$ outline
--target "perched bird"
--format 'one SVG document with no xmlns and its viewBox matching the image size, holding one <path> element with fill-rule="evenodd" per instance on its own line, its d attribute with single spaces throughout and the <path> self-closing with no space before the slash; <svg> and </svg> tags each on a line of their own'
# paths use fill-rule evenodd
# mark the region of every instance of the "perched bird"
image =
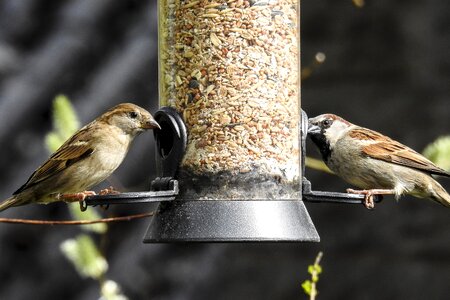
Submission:
<svg viewBox="0 0 450 300">
<path fill-rule="evenodd" d="M 373 195 L 393 194 L 398 199 L 401 195 L 408 194 L 420 198 L 428 198 L 450 208 L 450 196 L 446 191 L 431 175 L 438 175 L 450 177 L 450 173 L 438 167 L 423 156 L 410 148 L 390 138 L 372 130 L 355 125 L 338 116 L 331 114 L 323 114 L 309 120 L 308 135 L 318 148 L 326 165 L 339 176 L 349 183 L 364 190 L 357 190 L 347 189 L 351 193 L 365 194 L 365 204 L 367 208 L 374 208 Z"/>
<path fill-rule="evenodd" d="M 110 176 L 115 169 L 120 165 L 127 153 L 131 143 L 136 136 L 146 130 L 160 127 L 149 112 L 139 106 L 129 103 L 123 103 L 112 108 L 96 119 L 82 128 L 71 137 L 41 166 L 35 171 L 24 185 L 14 192 L 13 196 L 3 201 L 0 205 L 0 212 L 10 207 L 33 203 L 41 203 L 45 204 L 57 201 L 83 201 L 86 196 L 96 194 L 86 190 L 98 184 Z"/>
</svg>

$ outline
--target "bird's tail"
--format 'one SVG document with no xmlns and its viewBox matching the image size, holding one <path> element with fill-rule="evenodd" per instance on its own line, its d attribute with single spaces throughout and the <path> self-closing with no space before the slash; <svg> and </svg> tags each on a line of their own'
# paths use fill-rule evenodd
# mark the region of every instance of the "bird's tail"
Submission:
<svg viewBox="0 0 450 300">
<path fill-rule="evenodd" d="M 450 208 L 450 196 L 448 193 L 437 181 L 433 180 L 433 191 L 431 195 L 432 200 L 433 200 L 445 206 L 446 207 Z"/>
<path fill-rule="evenodd" d="M 20 198 L 16 197 L 17 196 L 13 196 L 9 198 L 0 203 L 0 212 L 9 208 L 13 206 L 21 205 L 21 203 Z"/>
</svg>

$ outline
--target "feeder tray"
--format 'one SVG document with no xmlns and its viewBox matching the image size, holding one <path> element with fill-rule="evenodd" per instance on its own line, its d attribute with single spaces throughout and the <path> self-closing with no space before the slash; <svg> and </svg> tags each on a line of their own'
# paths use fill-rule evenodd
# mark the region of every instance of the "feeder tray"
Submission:
<svg viewBox="0 0 450 300">
<path fill-rule="evenodd" d="M 175 109 L 168 107 L 162 107 L 155 115 L 155 120 L 161 125 L 161 130 L 154 130 L 157 147 L 157 170 L 161 176 L 152 181 L 151 191 L 91 196 L 86 198 L 86 204 L 90 206 L 99 205 L 160 202 L 157 211 L 150 224 L 144 238 L 144 243 L 197 242 L 319 242 L 320 238 L 306 209 L 304 201 L 317 203 L 362 204 L 364 200 L 364 195 L 331 192 L 315 191 L 311 190 L 311 184 L 304 176 L 302 182 L 302 199 L 295 200 L 289 199 L 270 200 L 266 199 L 250 200 L 198 200 L 180 199 L 178 184 L 176 177 L 178 168 L 186 148 L 187 140 L 187 133 L 185 125 L 182 119 Z M 302 162 L 302 172 L 304 172 L 305 151 L 308 120 L 306 113 L 302 111 L 301 136 Z M 374 202 L 380 202 L 382 197 L 375 197 Z"/>
</svg>

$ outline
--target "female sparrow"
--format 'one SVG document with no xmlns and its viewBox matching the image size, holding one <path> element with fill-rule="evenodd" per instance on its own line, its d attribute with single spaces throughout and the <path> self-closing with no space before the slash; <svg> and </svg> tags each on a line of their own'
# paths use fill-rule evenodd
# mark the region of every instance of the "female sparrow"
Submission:
<svg viewBox="0 0 450 300">
<path fill-rule="evenodd" d="M 94 192 L 84 191 L 98 184 L 108 177 L 122 162 L 134 138 L 143 131 L 160 127 L 148 111 L 136 105 L 129 103 L 123 103 L 112 108 L 96 119 L 82 128 L 70 138 L 41 166 L 33 173 L 26 183 L 15 192 L 12 197 L 8 198 L 0 204 L 0 212 L 10 207 L 33 203 L 49 203 L 60 200 L 74 200 L 83 201 L 86 196 L 94 194 Z"/>
<path fill-rule="evenodd" d="M 331 170 L 346 181 L 364 190 L 357 190 L 347 189 L 351 193 L 365 194 L 365 207 L 374 208 L 373 195 L 392 194 L 398 199 L 401 195 L 406 194 L 421 198 L 428 198 L 450 208 L 450 196 L 446 191 L 431 175 L 438 175 L 450 177 L 450 173 L 438 167 L 420 154 L 404 145 L 377 132 L 353 124 L 333 114 L 323 114 L 309 120 L 308 135 L 320 150 L 323 160 Z"/>
</svg>

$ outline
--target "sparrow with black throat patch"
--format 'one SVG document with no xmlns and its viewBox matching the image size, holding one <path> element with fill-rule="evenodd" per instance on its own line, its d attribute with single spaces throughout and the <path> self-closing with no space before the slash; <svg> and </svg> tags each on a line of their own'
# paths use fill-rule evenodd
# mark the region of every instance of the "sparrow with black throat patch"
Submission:
<svg viewBox="0 0 450 300">
<path fill-rule="evenodd" d="M 309 120 L 308 135 L 319 150 L 326 165 L 336 174 L 346 181 L 362 190 L 347 189 L 348 193 L 365 194 L 365 206 L 370 209 L 374 207 L 373 195 L 384 195 L 391 194 L 398 198 L 405 194 L 420 198 L 427 198 L 450 208 L 450 196 L 447 192 L 431 175 L 436 175 L 450 177 L 450 173 L 440 168 L 416 151 L 390 138 L 375 131 L 355 125 L 338 116 L 331 114 L 323 114 Z"/>
<path fill-rule="evenodd" d="M 24 185 L 14 192 L 13 196 L 0 203 L 0 212 L 10 207 L 34 203 L 46 204 L 57 201 L 78 201 L 82 202 L 85 197 L 96 193 L 87 190 L 101 182 L 111 175 L 116 168 L 122 163 L 134 138 L 141 133 L 149 129 L 161 128 L 148 111 L 134 104 L 128 103 L 122 103 L 112 108 L 79 130 L 71 137 L 42 165 L 35 171 Z"/>
</svg>

